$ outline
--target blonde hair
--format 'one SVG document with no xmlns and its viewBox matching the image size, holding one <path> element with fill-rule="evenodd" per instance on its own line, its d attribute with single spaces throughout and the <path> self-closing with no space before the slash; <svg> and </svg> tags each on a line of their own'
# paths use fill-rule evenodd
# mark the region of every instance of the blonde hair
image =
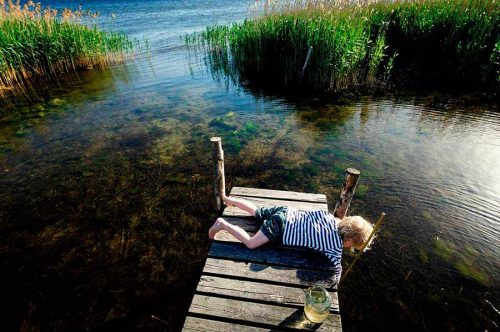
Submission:
<svg viewBox="0 0 500 332">
<path fill-rule="evenodd" d="M 368 239 L 373 230 L 373 225 L 366 220 L 360 216 L 350 216 L 342 218 L 338 225 L 339 230 L 345 240 L 349 239 L 353 240 L 354 243 L 353 248 L 360 250 L 365 242 L 367 242 Z M 367 251 L 371 245 L 373 241 L 374 237 L 372 238 L 365 248 Z"/>
</svg>

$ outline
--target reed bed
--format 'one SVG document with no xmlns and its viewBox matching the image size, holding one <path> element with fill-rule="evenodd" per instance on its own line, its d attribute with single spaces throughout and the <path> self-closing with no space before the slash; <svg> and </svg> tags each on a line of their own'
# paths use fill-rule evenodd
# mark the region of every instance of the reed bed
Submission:
<svg viewBox="0 0 500 332">
<path fill-rule="evenodd" d="M 426 0 L 389 2 L 385 1 L 304 1 L 269 1 L 256 10 L 260 14 L 253 19 L 227 26 L 207 27 L 203 33 L 186 37 L 187 44 L 201 45 L 208 50 L 208 61 L 215 72 L 222 73 L 238 81 L 283 88 L 289 91 L 295 89 L 337 93 L 347 89 L 382 85 L 392 81 L 417 81 L 448 85 L 466 84 L 470 86 L 490 86 L 499 84 L 500 43 L 499 30 L 500 12 L 497 0 Z"/>
<path fill-rule="evenodd" d="M 35 79 L 54 79 L 64 74 L 84 68 L 105 67 L 114 62 L 122 62 L 134 47 L 134 43 L 123 34 L 101 31 L 95 26 L 86 25 L 82 22 L 90 22 L 98 14 L 87 11 L 65 9 L 60 13 L 56 10 L 49 7 L 43 8 L 41 4 L 30 1 L 22 5 L 18 2 L 0 0 L 0 95 L 3 90 L 21 88 Z"/>
</svg>

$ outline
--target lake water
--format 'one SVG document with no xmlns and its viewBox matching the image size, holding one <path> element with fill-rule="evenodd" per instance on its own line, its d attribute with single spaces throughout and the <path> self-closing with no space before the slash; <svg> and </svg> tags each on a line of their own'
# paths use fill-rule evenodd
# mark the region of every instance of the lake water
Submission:
<svg viewBox="0 0 500 332">
<path fill-rule="evenodd" d="M 138 52 L 134 61 L 108 70 L 83 73 L 50 87 L 38 86 L 36 92 L 3 103 L 0 113 L 0 286 L 4 308 L 3 325 L 8 330 L 130 330 L 180 330 L 210 244 L 206 232 L 214 219 L 209 137 L 222 136 L 226 157 L 226 185 L 324 193 L 333 204 L 347 167 L 361 169 L 361 178 L 349 214 L 360 214 L 374 221 L 383 210 L 388 214 L 374 246 L 356 266 L 340 289 L 341 312 L 345 330 L 394 330 L 471 331 L 498 330 L 500 301 L 500 173 L 500 118 L 497 105 L 483 95 L 459 95 L 431 93 L 367 96 L 336 103 L 318 100 L 294 101 L 249 91 L 212 76 L 202 59 L 189 53 L 184 46 L 183 36 L 209 25 L 236 22 L 255 15 L 250 2 L 242 1 L 51 1 L 52 6 L 86 7 L 100 12 L 100 25 L 149 42 L 150 53 Z"/>
</svg>

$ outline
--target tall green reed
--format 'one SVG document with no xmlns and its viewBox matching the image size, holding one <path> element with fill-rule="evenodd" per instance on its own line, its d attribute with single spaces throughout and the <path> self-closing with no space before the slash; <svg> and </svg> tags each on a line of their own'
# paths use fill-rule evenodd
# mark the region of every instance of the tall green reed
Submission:
<svg viewBox="0 0 500 332">
<path fill-rule="evenodd" d="M 49 8 L 43 9 L 39 3 L 28 2 L 22 7 L 19 2 L 5 2 L 0 0 L 0 94 L 2 89 L 20 89 L 31 80 L 41 78 L 53 79 L 63 74 L 83 68 L 105 67 L 114 62 L 121 62 L 134 47 L 133 43 L 129 38 L 122 34 L 100 31 L 97 27 L 84 25 L 79 22 L 84 17 L 95 17 L 95 14 L 78 11 L 64 10 L 59 16 L 57 11 Z"/>
<path fill-rule="evenodd" d="M 229 26 L 208 27 L 203 33 L 186 39 L 188 44 L 198 43 L 208 50 L 208 60 L 214 72 L 223 73 L 235 80 L 290 89 L 336 92 L 354 88 L 380 85 L 398 76 L 392 74 L 411 72 L 409 78 L 413 80 L 435 80 L 445 84 L 467 83 L 473 85 L 494 85 L 499 83 L 499 5 L 493 0 L 444 0 L 387 2 L 305 1 L 266 2 L 259 17 Z M 303 70 L 310 47 L 312 51 L 309 61 Z"/>
</svg>

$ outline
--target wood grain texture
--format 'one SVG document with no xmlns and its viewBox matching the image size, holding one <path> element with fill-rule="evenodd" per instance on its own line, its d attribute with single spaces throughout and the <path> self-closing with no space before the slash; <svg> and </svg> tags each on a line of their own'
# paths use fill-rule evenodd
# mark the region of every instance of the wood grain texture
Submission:
<svg viewBox="0 0 500 332">
<path fill-rule="evenodd" d="M 322 194 L 307 193 L 287 191 L 273 190 L 242 187 L 233 187 L 231 191 L 231 195 L 243 196 L 254 197 L 269 198 L 285 200 L 293 200 L 306 202 L 310 202 L 327 203 L 326 195 Z"/>
<path fill-rule="evenodd" d="M 280 248 L 269 246 L 264 246 L 253 250 L 246 248 L 243 244 L 237 243 L 214 242 L 211 247 L 209 253 L 209 257 L 235 260 L 255 263 L 268 264 L 272 264 L 286 267 L 307 269 L 323 271 L 331 271 L 333 267 L 331 263 L 323 254 L 316 252 L 301 250 L 293 250 L 286 248 Z"/>
<path fill-rule="evenodd" d="M 264 282 L 271 282 L 307 287 L 313 284 L 317 283 L 326 288 L 330 288 L 332 281 L 332 271 L 314 271 L 301 268 L 290 268 L 268 264 L 264 264 L 240 262 L 229 260 L 223 260 L 212 258 L 207 258 L 203 272 L 205 274 L 214 274 L 238 278 L 246 278 Z"/>
<path fill-rule="evenodd" d="M 294 328 L 309 331 L 341 331 L 340 315 L 330 314 L 327 320 L 321 324 L 316 324 L 311 322 L 304 317 L 303 309 L 251 302 L 244 302 L 232 299 L 207 296 L 196 294 L 193 299 L 190 310 L 190 314 L 202 314 L 211 318 L 229 321 L 243 325 L 249 325 L 258 326 L 267 325 L 274 326 L 278 330 L 281 328 Z"/>
<path fill-rule="evenodd" d="M 231 195 L 231 197 L 240 198 L 244 199 L 253 203 L 259 207 L 286 206 L 292 207 L 298 210 L 322 210 L 327 211 L 328 207 L 326 203 L 306 202 L 294 201 L 280 200 L 268 198 L 242 197 Z M 223 213 L 223 217 L 228 216 L 236 217 L 240 216 L 245 217 L 251 217 L 250 213 L 233 206 L 229 206 L 224 209 Z"/>
<path fill-rule="evenodd" d="M 271 330 L 268 328 L 262 328 L 237 324 L 214 320 L 200 318 L 188 316 L 185 321 L 184 326 L 182 331 L 189 332 L 231 332 L 235 331 L 242 332 L 268 332 Z"/>
<path fill-rule="evenodd" d="M 360 173 L 357 169 L 351 168 L 347 168 L 344 181 L 341 191 L 338 203 L 334 212 L 336 217 L 341 219 L 345 217 L 346 215 L 355 191 L 357 184 L 359 180 Z"/>
<path fill-rule="evenodd" d="M 212 159 L 214 167 L 214 193 L 216 200 L 217 211 L 221 211 L 223 207 L 222 197 L 226 195 L 225 188 L 225 183 L 224 160 L 224 154 L 220 137 L 213 137 L 209 140 L 212 142 Z"/>
<path fill-rule="evenodd" d="M 264 301 L 271 304 L 293 306 L 300 308 L 304 307 L 305 288 L 270 284 L 264 283 L 257 281 L 245 281 L 237 280 L 225 277 L 212 276 L 202 275 L 196 291 L 208 295 L 212 294 L 217 295 L 247 300 L 260 301 Z M 336 292 L 331 292 L 332 300 L 331 311 L 338 311 L 338 300 Z"/>
<path fill-rule="evenodd" d="M 247 299 L 269 302 L 273 304 L 282 305 L 282 304 L 300 307 L 304 306 L 304 289 L 287 286 L 282 286 L 256 282 L 235 280 L 234 279 L 203 275 L 200 279 L 196 292 L 210 293 L 223 296 L 249 300 Z"/>
</svg>

